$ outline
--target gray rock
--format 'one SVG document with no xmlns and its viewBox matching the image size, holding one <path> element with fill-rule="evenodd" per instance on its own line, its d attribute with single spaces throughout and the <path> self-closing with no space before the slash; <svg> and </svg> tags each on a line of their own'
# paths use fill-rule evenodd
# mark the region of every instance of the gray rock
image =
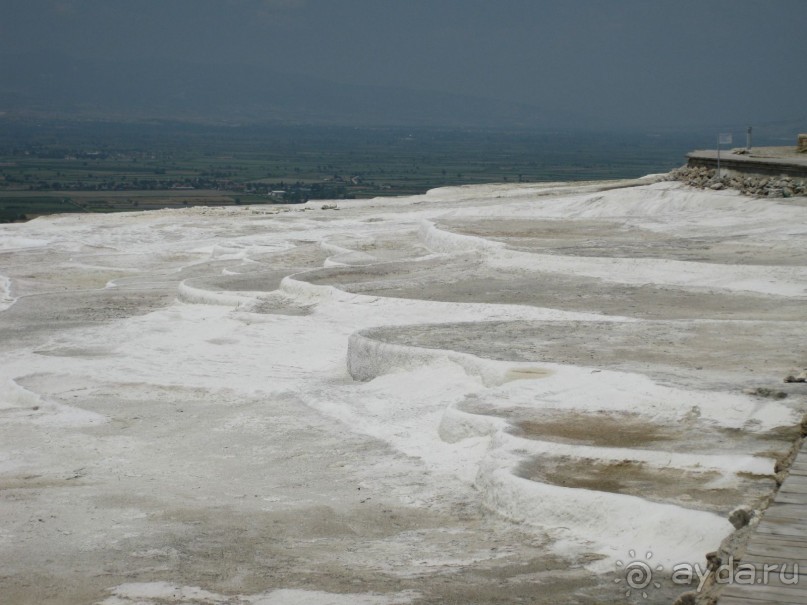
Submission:
<svg viewBox="0 0 807 605">
<path fill-rule="evenodd" d="M 728 517 L 729 522 L 737 529 L 740 529 L 748 525 L 754 517 L 756 513 L 753 509 L 747 506 L 741 506 L 731 511 Z"/>
<path fill-rule="evenodd" d="M 795 371 L 785 377 L 784 382 L 789 383 L 802 383 L 807 382 L 807 369 L 799 371 Z"/>
<path fill-rule="evenodd" d="M 764 387 L 757 387 L 753 388 L 745 389 L 745 393 L 755 396 L 776 399 L 784 399 L 789 395 L 785 392 L 780 390 Z"/>
<path fill-rule="evenodd" d="M 694 591 L 690 591 L 682 594 L 674 601 L 673 605 L 697 605 L 698 593 Z"/>
</svg>

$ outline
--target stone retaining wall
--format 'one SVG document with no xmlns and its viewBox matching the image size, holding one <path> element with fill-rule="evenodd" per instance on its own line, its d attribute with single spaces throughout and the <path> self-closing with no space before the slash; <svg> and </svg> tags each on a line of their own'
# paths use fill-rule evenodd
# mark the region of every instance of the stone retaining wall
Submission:
<svg viewBox="0 0 807 605">
<path fill-rule="evenodd" d="M 702 166 L 686 166 L 670 172 L 669 180 L 677 180 L 701 189 L 708 188 L 715 190 L 720 190 L 726 188 L 736 189 L 745 194 L 760 197 L 783 198 L 807 195 L 807 179 L 799 179 L 786 176 L 777 176 L 754 175 L 726 170 L 721 170 L 721 178 L 716 178 L 716 170 Z"/>
</svg>

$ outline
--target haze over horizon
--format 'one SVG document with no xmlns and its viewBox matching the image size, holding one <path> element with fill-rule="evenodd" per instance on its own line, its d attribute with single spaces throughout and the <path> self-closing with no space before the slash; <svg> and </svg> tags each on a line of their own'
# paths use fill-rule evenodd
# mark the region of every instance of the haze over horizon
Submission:
<svg viewBox="0 0 807 605">
<path fill-rule="evenodd" d="M 3 18 L 0 22 L 0 112 L 64 116 L 218 120 L 287 123 L 619 129 L 695 129 L 707 126 L 780 123 L 784 130 L 807 127 L 807 81 L 792 69 L 807 48 L 802 28 L 807 21 L 807 3 L 800 0 L 615 1 L 479 0 L 336 0 L 139 0 L 2 0 Z"/>
</svg>

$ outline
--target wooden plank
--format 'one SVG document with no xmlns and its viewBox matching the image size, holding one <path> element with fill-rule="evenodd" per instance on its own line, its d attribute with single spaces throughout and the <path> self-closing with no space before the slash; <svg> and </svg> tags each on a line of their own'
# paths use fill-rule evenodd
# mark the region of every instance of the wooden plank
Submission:
<svg viewBox="0 0 807 605">
<path fill-rule="evenodd" d="M 786 515 L 783 511 L 774 515 L 769 515 L 762 520 L 759 525 L 780 527 L 785 526 L 790 526 L 794 528 L 794 532 L 799 533 L 804 531 L 800 528 L 807 524 L 807 519 L 804 517 L 791 514 Z"/>
<path fill-rule="evenodd" d="M 805 442 L 789 470 L 789 474 L 751 537 L 742 560 L 735 561 L 733 565 L 752 564 L 757 571 L 756 584 L 728 584 L 722 591 L 718 601 L 719 605 L 807 605 L 807 442 Z M 765 566 L 769 566 L 768 576 L 763 577 Z"/>
<path fill-rule="evenodd" d="M 771 555 L 768 551 L 758 551 L 754 552 L 749 552 L 743 557 L 742 561 L 735 560 L 735 567 L 741 564 L 750 564 L 761 571 L 766 568 L 769 569 L 777 569 L 781 567 L 785 568 L 785 578 L 788 578 L 795 574 L 802 576 L 807 575 L 807 560 L 797 556 L 789 556 L 780 552 L 775 555 Z"/>
<path fill-rule="evenodd" d="M 782 519 L 778 520 L 772 520 L 759 524 L 754 531 L 754 535 L 758 534 L 765 535 L 773 535 L 792 536 L 805 535 L 807 532 L 807 524 L 801 522 L 788 519 Z"/>
<path fill-rule="evenodd" d="M 803 507 L 805 503 L 804 501 L 806 494 L 801 494 L 789 492 L 781 491 L 776 495 L 776 502 L 779 504 L 799 504 Z"/>
<path fill-rule="evenodd" d="M 780 552 L 775 555 L 771 555 L 769 551 L 758 551 L 754 552 L 747 552 L 741 561 L 735 560 L 735 567 L 741 564 L 750 564 L 761 571 L 765 568 L 769 569 L 783 567 L 785 568 L 785 577 L 789 577 L 797 572 L 799 576 L 807 575 L 807 560 L 797 556 L 789 556 Z"/>
<path fill-rule="evenodd" d="M 800 505 L 792 503 L 784 503 L 776 501 L 771 504 L 764 514 L 763 519 L 766 519 L 772 516 L 780 518 L 792 518 L 798 520 L 802 520 L 807 519 L 807 510 L 804 505 Z"/>
<path fill-rule="evenodd" d="M 788 586 L 792 588 L 797 588 L 803 591 L 807 588 L 807 578 L 802 574 L 794 575 L 791 566 L 787 566 L 783 577 L 779 571 L 769 573 L 767 577 L 768 585 L 775 586 Z M 760 577 L 765 583 L 764 571 L 760 571 Z"/>
<path fill-rule="evenodd" d="M 767 513 L 761 519 L 760 524 L 765 523 L 790 523 L 798 525 L 807 524 L 807 507 L 802 506 L 798 506 L 793 503 L 783 502 L 778 502 L 770 506 Z"/>
<path fill-rule="evenodd" d="M 757 592 L 743 591 L 734 591 L 726 594 L 726 598 L 741 598 L 748 599 L 747 603 L 764 603 L 767 605 L 807 605 L 807 600 L 796 593 L 792 594 L 780 594 L 776 591 L 762 590 Z M 718 601 L 719 605 L 723 605 L 724 601 L 721 597 Z"/>
<path fill-rule="evenodd" d="M 791 521 L 769 521 L 758 525 L 754 531 L 756 535 L 767 535 L 789 536 L 802 535 L 807 529 L 807 524 L 801 524 Z"/>
<path fill-rule="evenodd" d="M 801 481 L 802 477 L 800 477 L 795 481 L 790 481 L 786 480 L 780 489 L 777 493 L 774 501 L 778 500 L 779 496 L 784 492 L 797 493 L 804 494 L 805 487 L 807 487 L 807 481 Z"/>
<path fill-rule="evenodd" d="M 777 600 L 772 602 L 769 598 L 764 596 L 759 598 L 750 598 L 746 595 L 733 595 L 721 596 L 718 600 L 718 605 L 759 605 L 763 604 L 768 605 L 804 605 L 803 603 L 789 600 Z"/>
<path fill-rule="evenodd" d="M 790 481 L 786 480 L 783 485 L 780 489 L 775 500 L 778 499 L 779 494 L 784 492 L 797 493 L 803 494 L 807 493 L 807 477 L 804 477 L 805 481 L 801 481 L 802 477 L 799 477 L 799 481 Z"/>
<path fill-rule="evenodd" d="M 718 601 L 718 605 L 758 605 L 763 604 L 770 605 L 803 605 L 803 604 L 792 601 L 778 600 L 772 604 L 770 599 L 764 597 L 760 598 L 750 598 L 745 595 L 729 595 L 725 597 L 721 596 Z"/>
<path fill-rule="evenodd" d="M 798 558 L 791 558 L 779 555 L 773 558 L 770 554 L 747 553 L 743 558 L 742 563 L 749 563 L 760 569 L 765 565 L 786 565 L 788 570 L 788 578 L 791 573 L 795 565 L 798 565 L 799 575 L 804 575 L 807 570 L 807 563 L 804 559 Z"/>
<path fill-rule="evenodd" d="M 790 595 L 784 594 L 780 594 L 775 591 L 763 591 L 752 593 L 741 591 L 726 594 L 726 598 L 742 598 L 749 599 L 746 603 L 753 603 L 757 604 L 764 603 L 767 605 L 807 605 L 807 601 L 796 593 Z M 724 601 L 721 597 L 718 601 L 719 605 L 724 605 Z"/>
<path fill-rule="evenodd" d="M 777 603 L 781 600 L 791 601 L 795 603 L 807 603 L 807 594 L 804 594 L 804 586 L 767 586 L 763 584 L 746 585 L 730 584 L 723 589 L 722 595 L 729 597 L 743 597 L 750 599 L 768 600 Z M 772 600 L 771 597 L 777 597 Z"/>
<path fill-rule="evenodd" d="M 807 502 L 807 495 L 800 493 L 794 493 L 780 490 L 775 500 L 775 503 L 784 504 L 802 505 L 803 508 Z"/>
<path fill-rule="evenodd" d="M 721 595 L 718 601 L 718 605 L 759 605 L 763 603 L 767 605 L 773 605 L 769 599 L 765 597 L 759 598 L 753 598 L 746 595 L 733 594 L 724 596 Z M 778 600 L 775 601 L 775 605 L 804 605 L 793 601 Z"/>
<path fill-rule="evenodd" d="M 794 547 L 800 547 L 807 548 L 807 535 L 791 534 L 774 535 L 770 534 L 755 533 L 749 541 L 749 544 L 777 544 L 786 545 Z"/>
<path fill-rule="evenodd" d="M 805 540 L 803 536 L 795 536 L 788 534 L 766 533 L 757 532 L 747 544 L 759 544 L 761 545 L 774 543 L 793 546 L 803 546 L 807 545 L 807 540 Z"/>
<path fill-rule="evenodd" d="M 765 566 L 767 565 L 770 570 L 772 565 L 776 568 L 784 567 L 784 576 L 786 580 L 793 577 L 794 573 L 800 577 L 807 576 L 807 565 L 799 561 L 784 561 L 778 558 L 765 555 L 748 555 L 741 560 L 737 560 L 733 561 L 738 565 L 753 565 L 755 569 L 759 570 L 760 576 L 764 575 Z M 775 576 L 779 577 L 779 571 L 771 573 L 769 577 Z M 807 587 L 807 581 L 803 582 Z M 803 581 L 799 579 L 799 584 Z"/>
<path fill-rule="evenodd" d="M 807 546 L 795 546 L 783 543 L 777 544 L 768 544 L 750 543 L 747 547 L 746 551 L 748 555 L 753 555 L 757 557 L 770 557 L 773 563 L 782 560 L 793 561 L 803 563 L 807 565 Z"/>
<path fill-rule="evenodd" d="M 770 541 L 756 541 L 747 545 L 746 550 L 746 555 L 743 559 L 749 558 L 749 556 L 760 557 L 769 557 L 772 563 L 776 563 L 779 558 L 783 558 L 789 561 L 794 561 L 802 565 L 807 569 L 807 547 L 804 542 L 793 542 L 772 540 Z"/>
<path fill-rule="evenodd" d="M 771 535 L 786 536 L 792 536 L 807 535 L 807 523 L 800 523 L 790 520 L 770 520 L 761 522 L 756 528 L 754 535 L 762 535 L 767 536 Z"/>
<path fill-rule="evenodd" d="M 786 515 L 782 513 L 772 515 L 768 515 L 762 520 L 758 526 L 771 527 L 784 527 L 788 526 L 792 527 L 795 533 L 800 533 L 805 531 L 801 528 L 807 524 L 807 520 L 804 516 Z"/>
<path fill-rule="evenodd" d="M 771 605 L 769 599 L 765 598 L 760 599 L 737 595 L 731 595 L 725 597 L 721 596 L 718 601 L 718 605 L 759 605 L 763 603 Z M 775 605 L 802 605 L 800 604 L 788 601 L 777 601 Z"/>
<path fill-rule="evenodd" d="M 807 523 L 807 515 L 804 507 L 791 504 L 779 503 L 774 503 L 769 508 L 761 519 L 762 524 L 767 521 L 779 522 L 788 521 L 796 523 Z"/>
<path fill-rule="evenodd" d="M 736 586 L 769 585 L 803 589 L 807 588 L 807 578 L 804 574 L 804 570 L 799 566 L 799 574 L 794 573 L 795 566 L 789 563 L 769 563 L 767 568 L 764 563 L 747 561 L 740 563 L 735 563 L 734 567 L 736 575 L 731 585 Z M 755 582 L 751 585 L 748 581 L 749 577 L 743 566 L 754 565 L 756 571 L 754 577 Z"/>
<path fill-rule="evenodd" d="M 807 593 L 802 586 L 795 585 L 791 587 L 758 585 L 727 585 L 721 594 L 728 597 L 733 596 L 737 597 L 754 598 L 764 601 L 772 605 L 778 603 L 786 602 L 801 605 L 807 605 Z"/>
<path fill-rule="evenodd" d="M 801 488 L 807 485 L 807 474 L 790 474 L 784 481 L 780 489 L 794 489 Z"/>
<path fill-rule="evenodd" d="M 784 491 L 789 491 L 803 493 L 807 490 L 807 474 L 803 475 L 790 475 L 785 481 L 779 491 L 780 495 Z"/>
<path fill-rule="evenodd" d="M 777 496 L 768 508 L 764 512 L 768 515 L 768 511 L 775 510 L 779 508 L 784 505 L 778 501 L 779 492 Z M 805 508 L 805 504 L 803 503 L 800 505 L 795 505 L 790 504 L 787 506 L 793 506 L 795 512 L 799 512 L 797 513 L 804 516 Z"/>
</svg>

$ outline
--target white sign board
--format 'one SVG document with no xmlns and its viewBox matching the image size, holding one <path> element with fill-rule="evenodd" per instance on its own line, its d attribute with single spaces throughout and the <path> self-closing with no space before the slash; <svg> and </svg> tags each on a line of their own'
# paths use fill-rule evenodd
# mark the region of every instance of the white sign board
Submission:
<svg viewBox="0 0 807 605">
<path fill-rule="evenodd" d="M 732 133 L 720 133 L 719 136 L 718 140 L 719 144 L 725 144 L 727 145 L 732 144 Z"/>
</svg>

